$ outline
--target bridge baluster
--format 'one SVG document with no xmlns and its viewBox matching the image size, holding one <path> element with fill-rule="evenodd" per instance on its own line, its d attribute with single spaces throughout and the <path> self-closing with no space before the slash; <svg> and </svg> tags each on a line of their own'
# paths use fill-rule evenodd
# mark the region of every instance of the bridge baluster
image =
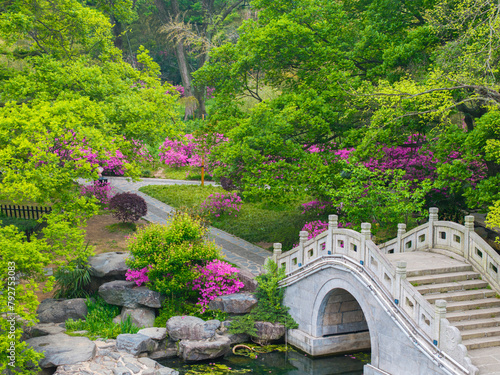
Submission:
<svg viewBox="0 0 500 375">
<path fill-rule="evenodd" d="M 273 246 L 273 260 L 280 268 L 279 259 L 282 253 L 282 244 L 280 243 L 274 243 Z"/>
<path fill-rule="evenodd" d="M 406 224 L 402 223 L 399 223 L 398 226 L 397 237 L 397 241 L 395 251 L 395 253 L 399 253 L 404 252 L 404 247 L 402 243 L 402 237 L 406 232 Z"/>
<path fill-rule="evenodd" d="M 435 241 L 434 236 L 434 222 L 439 220 L 438 219 L 438 213 L 439 209 L 435 207 L 431 207 L 430 209 L 429 207 L 429 245 L 431 250 L 434 246 Z"/>
<path fill-rule="evenodd" d="M 366 245 L 366 240 L 370 240 L 371 238 L 371 223 L 362 223 L 361 226 L 361 233 L 363 237 L 360 252 L 360 259 L 362 262 L 361 264 L 367 263 L 366 262 L 368 258 L 367 253 L 368 253 Z"/>
<path fill-rule="evenodd" d="M 470 236 L 470 232 L 474 232 L 474 219 L 475 219 L 473 215 L 467 215 L 469 216 L 465 216 L 465 220 L 464 227 L 465 225 L 464 242 L 464 256 L 468 261 L 473 255 L 473 246 L 471 246 Z"/>
<path fill-rule="evenodd" d="M 304 264 L 305 256 L 305 242 L 307 241 L 308 237 L 308 232 L 306 231 L 300 231 L 299 234 L 299 250 L 297 258 L 297 262 L 299 267 L 303 265 Z"/>
<path fill-rule="evenodd" d="M 404 261 L 399 261 L 398 263 L 397 261 L 396 272 L 396 276 L 395 281 L 393 285 L 393 293 L 395 301 L 399 304 L 402 305 L 401 299 L 402 295 L 401 291 L 402 289 L 402 284 L 403 280 L 405 280 L 407 276 L 407 263 Z"/>
<path fill-rule="evenodd" d="M 440 348 L 442 343 L 441 336 L 441 320 L 446 318 L 446 308 L 447 304 L 446 300 L 437 300 L 435 303 L 435 315 L 434 324 L 433 341 L 436 346 L 437 344 Z"/>
<path fill-rule="evenodd" d="M 333 254 L 334 252 L 334 248 L 335 248 L 333 240 L 333 231 L 334 229 L 338 229 L 338 215 L 333 215 L 333 214 L 328 216 L 329 220 L 328 232 L 326 250 L 325 248 L 326 254 Z"/>
</svg>

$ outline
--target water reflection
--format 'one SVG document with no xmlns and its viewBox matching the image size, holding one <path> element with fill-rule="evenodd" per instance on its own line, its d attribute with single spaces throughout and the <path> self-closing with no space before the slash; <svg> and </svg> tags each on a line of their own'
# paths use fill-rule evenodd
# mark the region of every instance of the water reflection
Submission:
<svg viewBox="0 0 500 375">
<path fill-rule="evenodd" d="M 247 369 L 249 374 L 260 375 L 268 374 L 277 375 L 362 375 L 364 363 L 360 360 L 347 356 L 336 356 L 313 359 L 299 352 L 290 352 L 286 353 L 274 352 L 273 353 L 261 354 L 255 359 L 242 356 L 229 355 L 217 363 L 224 364 L 233 369 L 238 370 Z M 187 373 L 191 366 L 184 363 L 178 359 L 162 361 L 162 364 L 177 370 L 183 375 Z"/>
</svg>

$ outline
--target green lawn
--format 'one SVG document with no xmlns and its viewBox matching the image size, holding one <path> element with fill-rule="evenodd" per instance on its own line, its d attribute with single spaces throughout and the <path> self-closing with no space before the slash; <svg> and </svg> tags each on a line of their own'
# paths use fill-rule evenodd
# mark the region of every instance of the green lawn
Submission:
<svg viewBox="0 0 500 375">
<path fill-rule="evenodd" d="M 231 216 L 225 216 L 213 219 L 212 225 L 255 244 L 281 242 L 285 250 L 290 249 L 292 245 L 298 243 L 299 232 L 308 219 L 302 214 L 301 201 L 275 207 L 271 207 L 267 202 L 248 203 L 244 202 L 237 217 Z M 185 186 L 181 185 L 161 186 L 144 186 L 141 191 L 159 200 L 174 207 L 195 207 L 199 205 L 212 193 L 226 193 L 221 187 L 205 186 Z"/>
</svg>

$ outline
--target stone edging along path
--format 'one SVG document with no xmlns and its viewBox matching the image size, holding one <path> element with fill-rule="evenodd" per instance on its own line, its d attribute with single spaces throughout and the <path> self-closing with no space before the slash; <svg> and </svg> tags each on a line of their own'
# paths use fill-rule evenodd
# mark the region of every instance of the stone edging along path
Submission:
<svg viewBox="0 0 500 375">
<path fill-rule="evenodd" d="M 272 255 L 271 252 L 254 245 L 242 239 L 214 227 L 210 227 L 210 236 L 214 239 L 215 243 L 221 247 L 224 255 L 227 260 L 250 272 L 254 275 L 259 275 L 262 271 L 264 262 L 267 257 Z M 200 185 L 199 181 L 174 180 L 168 179 L 144 178 L 135 182 L 123 177 L 106 177 L 113 188 L 120 192 L 131 192 L 139 195 L 146 200 L 148 208 L 148 214 L 143 218 L 150 222 L 165 224 L 174 208 L 162 202 L 139 191 L 139 188 L 149 185 Z M 214 185 L 213 181 L 204 183 Z"/>
</svg>

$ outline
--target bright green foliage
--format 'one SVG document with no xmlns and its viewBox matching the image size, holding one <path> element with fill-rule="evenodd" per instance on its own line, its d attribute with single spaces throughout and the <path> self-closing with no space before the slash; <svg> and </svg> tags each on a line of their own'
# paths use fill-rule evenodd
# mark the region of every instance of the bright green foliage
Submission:
<svg viewBox="0 0 500 375">
<path fill-rule="evenodd" d="M 396 227 L 398 223 L 408 223 L 415 213 L 422 217 L 427 217 L 424 207 L 426 194 L 430 191 L 432 184 L 429 180 L 421 181 L 417 188 L 412 187 L 418 182 L 403 179 L 405 172 L 401 170 L 373 171 L 361 165 L 355 166 L 351 164 L 343 171 L 344 182 L 339 188 L 330 191 L 330 197 L 334 205 L 342 208 L 342 213 L 346 215 L 345 220 L 354 224 L 359 229 L 360 222 L 375 222 L 382 227 Z M 377 228 L 373 228 L 375 234 Z"/>
<path fill-rule="evenodd" d="M 88 258 L 92 251 L 84 242 L 84 230 L 87 218 L 99 212 L 95 202 L 81 196 L 75 182 L 78 178 L 97 179 L 97 168 L 82 157 L 82 149 L 91 148 L 100 157 L 120 149 L 130 162 L 125 167 L 128 175 L 135 176 L 138 172 L 134 140 L 154 143 L 166 135 L 175 135 L 176 131 L 173 118 L 175 97 L 165 94 L 171 85 L 163 85 L 158 76 L 158 67 L 149 57 L 146 50 L 141 49 L 137 57 L 142 70 L 136 70 L 122 60 L 119 51 L 114 48 L 110 23 L 106 16 L 76 0 L 14 0 L 0 3 L 0 192 L 2 198 L 15 202 L 28 201 L 52 207 L 52 213 L 46 216 L 47 227 L 43 229 L 43 239 L 26 242 L 11 229 L 1 229 L 2 253 L 1 262 L 15 261 L 22 280 L 16 294 L 16 309 L 29 323 L 34 321 L 37 302 L 33 294 L 45 278 L 43 268 L 51 264 L 65 264 L 71 268 L 80 260 Z M 23 352 L 18 329 L 16 363 L 22 371 L 26 362 L 39 358 L 28 350 Z M 0 319 L 0 345 L 9 342 L 5 328 L 7 323 L 2 315 Z M 2 286 L 7 280 L 7 266 L 0 271 Z M 1 297 L 1 310 L 6 312 L 5 293 Z M 9 362 L 0 356 L 0 372 Z M 6 353 L 2 346 L 1 356 Z"/>
<path fill-rule="evenodd" d="M 136 334 L 139 330 L 139 328 L 132 324 L 129 316 L 120 323 L 114 323 L 112 319 L 120 314 L 120 307 L 108 304 L 100 297 L 96 296 L 95 298 L 87 299 L 88 313 L 85 320 L 80 320 L 74 321 L 70 319 L 65 322 L 65 326 L 69 334 L 73 331 L 85 330 L 89 331 L 85 335 L 92 339 L 100 338 L 104 339 L 111 338 L 116 338 L 119 334 L 128 333 Z"/>
<path fill-rule="evenodd" d="M 168 296 L 173 296 L 177 298 L 195 296 L 196 292 L 192 291 L 191 281 L 197 277 L 196 265 L 203 265 L 209 260 L 221 258 L 220 250 L 215 244 L 205 238 L 206 228 L 199 221 L 185 213 L 180 212 L 174 215 L 167 225 L 153 224 L 140 228 L 130 240 L 128 247 L 134 259 L 126 262 L 131 269 L 141 269 L 145 267 L 152 266 L 148 274 L 150 288 Z"/>
<path fill-rule="evenodd" d="M 8 313 L 0 318 L 0 372 L 13 367 L 9 365 L 12 361 L 8 357 L 12 346 L 15 353 L 15 366 L 20 368 L 19 374 L 32 374 L 33 370 L 25 368 L 31 361 L 35 362 L 43 356 L 27 346 L 25 342 L 21 341 L 23 319 L 31 323 L 34 319 L 36 308 L 38 304 L 35 292 L 37 288 L 37 282 L 43 276 L 43 267 L 50 263 L 51 256 L 49 252 L 49 248 L 45 242 L 34 239 L 30 243 L 25 242 L 24 234 L 19 234 L 14 226 L 0 228 L 0 246 L 1 250 L 0 263 L 0 280 L 3 287 L 0 297 L 0 311 Z M 16 285 L 16 276 L 20 272 L 25 273 L 28 281 Z M 15 321 L 15 325 L 10 324 Z M 16 328 L 12 332 L 11 328 Z"/>
<path fill-rule="evenodd" d="M 266 272 L 256 277 L 258 284 L 255 295 L 258 300 L 257 306 L 248 314 L 238 317 L 233 320 L 229 329 L 231 333 L 245 333 L 251 336 L 255 336 L 257 332 L 254 325 L 256 321 L 264 321 L 283 324 L 288 329 L 298 328 L 297 324 L 288 312 L 289 308 L 283 305 L 284 289 L 279 287 L 279 283 L 285 276 L 285 270 L 278 267 L 274 261 L 268 260 L 264 267 Z"/>
<path fill-rule="evenodd" d="M 54 274 L 56 286 L 57 289 L 54 294 L 54 298 L 85 298 L 90 296 L 89 288 L 91 281 L 90 267 L 86 261 L 82 259 L 78 259 L 75 263 L 75 265 L 69 266 L 62 266 L 57 269 Z"/>
</svg>

